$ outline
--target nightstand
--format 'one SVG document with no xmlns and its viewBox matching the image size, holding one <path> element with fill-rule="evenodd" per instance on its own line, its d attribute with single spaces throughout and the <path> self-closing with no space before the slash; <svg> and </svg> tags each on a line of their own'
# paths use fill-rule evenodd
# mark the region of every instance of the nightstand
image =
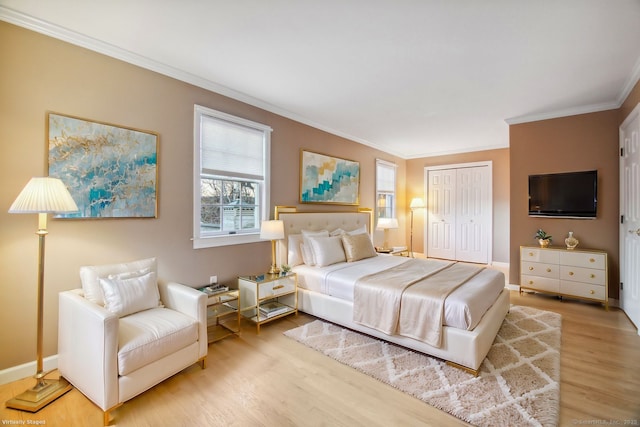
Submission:
<svg viewBox="0 0 640 427">
<path fill-rule="evenodd" d="M 239 290 L 235 289 L 228 289 L 230 290 L 209 295 L 207 301 L 207 322 L 208 344 L 217 341 L 231 335 L 240 335 L 240 312 L 238 308 L 239 298 Z"/>
<path fill-rule="evenodd" d="M 247 319 L 253 321 L 256 325 L 257 334 L 260 332 L 260 326 L 271 321 L 297 312 L 297 274 L 291 273 L 285 276 L 265 273 L 265 274 L 254 276 L 240 276 L 238 279 L 238 288 L 240 295 L 240 313 Z"/>
</svg>

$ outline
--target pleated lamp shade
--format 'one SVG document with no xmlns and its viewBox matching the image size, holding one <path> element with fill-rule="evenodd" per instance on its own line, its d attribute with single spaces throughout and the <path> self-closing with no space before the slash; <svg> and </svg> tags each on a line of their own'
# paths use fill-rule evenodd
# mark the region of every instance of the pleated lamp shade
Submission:
<svg viewBox="0 0 640 427">
<path fill-rule="evenodd" d="M 74 212 L 78 211 L 78 207 L 64 184 L 60 179 L 49 177 L 34 177 L 26 185 L 11 206 L 8 213 L 57 213 Z"/>
</svg>

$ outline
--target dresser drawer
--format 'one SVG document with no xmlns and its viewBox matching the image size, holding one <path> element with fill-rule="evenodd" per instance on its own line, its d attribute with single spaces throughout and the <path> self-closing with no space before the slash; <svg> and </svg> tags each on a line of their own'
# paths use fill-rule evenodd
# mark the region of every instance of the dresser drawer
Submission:
<svg viewBox="0 0 640 427">
<path fill-rule="evenodd" d="M 562 294 L 584 298 L 586 298 L 604 301 L 605 299 L 605 295 L 606 287 L 604 286 L 590 284 L 570 281 L 566 281 L 562 280 L 560 286 L 560 291 Z"/>
<path fill-rule="evenodd" d="M 522 270 L 522 274 L 545 277 L 558 279 L 560 277 L 559 272 L 559 268 L 558 264 L 548 264 L 544 263 L 523 261 L 521 265 Z"/>
<path fill-rule="evenodd" d="M 527 248 L 523 247 L 521 250 L 521 261 L 526 261 L 539 262 L 553 264 L 559 264 L 559 259 L 560 253 L 555 250 L 546 250 L 535 248 Z"/>
<path fill-rule="evenodd" d="M 295 281 L 295 277 L 284 277 L 277 280 L 258 284 L 258 298 L 261 299 L 277 296 L 293 292 L 296 288 Z"/>
<path fill-rule="evenodd" d="M 560 253 L 560 264 L 581 267 L 604 270 L 606 266 L 606 255 L 601 253 L 575 252 L 568 251 Z"/>
<path fill-rule="evenodd" d="M 535 289 L 543 291 L 553 292 L 555 293 L 559 292 L 559 280 L 557 279 L 535 276 L 527 275 L 523 274 L 521 277 L 521 286 L 525 288 Z"/>
<path fill-rule="evenodd" d="M 606 283 L 605 270 L 602 270 L 564 265 L 560 267 L 560 279 L 565 280 L 579 282 L 584 282 L 586 283 L 604 286 Z"/>
</svg>

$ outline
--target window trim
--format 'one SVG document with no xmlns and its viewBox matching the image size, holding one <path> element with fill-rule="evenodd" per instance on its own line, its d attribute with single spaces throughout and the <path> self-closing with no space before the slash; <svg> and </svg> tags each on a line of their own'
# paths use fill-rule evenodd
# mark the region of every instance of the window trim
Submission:
<svg viewBox="0 0 640 427">
<path fill-rule="evenodd" d="M 393 205 L 391 208 L 391 218 L 397 218 L 397 164 L 393 162 L 388 161 L 381 159 L 376 159 L 376 163 L 375 192 L 376 213 L 375 217 L 376 225 L 377 226 L 378 215 L 378 211 L 379 207 L 377 205 L 380 192 L 378 185 L 378 178 L 379 167 L 381 166 L 389 168 L 393 170 L 394 187 L 393 192 Z"/>
<path fill-rule="evenodd" d="M 235 245 L 259 242 L 264 241 L 259 238 L 259 228 L 255 232 L 209 236 L 203 236 L 200 229 L 201 201 L 200 187 L 201 181 L 201 140 L 200 129 L 201 117 L 205 115 L 217 119 L 262 131 L 264 135 L 263 151 L 264 161 L 264 179 L 260 195 L 260 220 L 269 220 L 270 180 L 270 136 L 273 129 L 269 126 L 195 104 L 194 110 L 193 175 L 193 235 L 192 240 L 194 249 Z"/>
</svg>

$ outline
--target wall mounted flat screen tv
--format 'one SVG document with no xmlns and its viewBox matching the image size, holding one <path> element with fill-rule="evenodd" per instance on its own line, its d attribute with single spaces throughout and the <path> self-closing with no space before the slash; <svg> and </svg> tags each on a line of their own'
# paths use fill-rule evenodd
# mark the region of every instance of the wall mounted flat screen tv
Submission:
<svg viewBox="0 0 640 427">
<path fill-rule="evenodd" d="M 597 207 L 597 170 L 535 175 L 529 175 L 529 216 L 583 218 L 595 218 Z"/>
</svg>

